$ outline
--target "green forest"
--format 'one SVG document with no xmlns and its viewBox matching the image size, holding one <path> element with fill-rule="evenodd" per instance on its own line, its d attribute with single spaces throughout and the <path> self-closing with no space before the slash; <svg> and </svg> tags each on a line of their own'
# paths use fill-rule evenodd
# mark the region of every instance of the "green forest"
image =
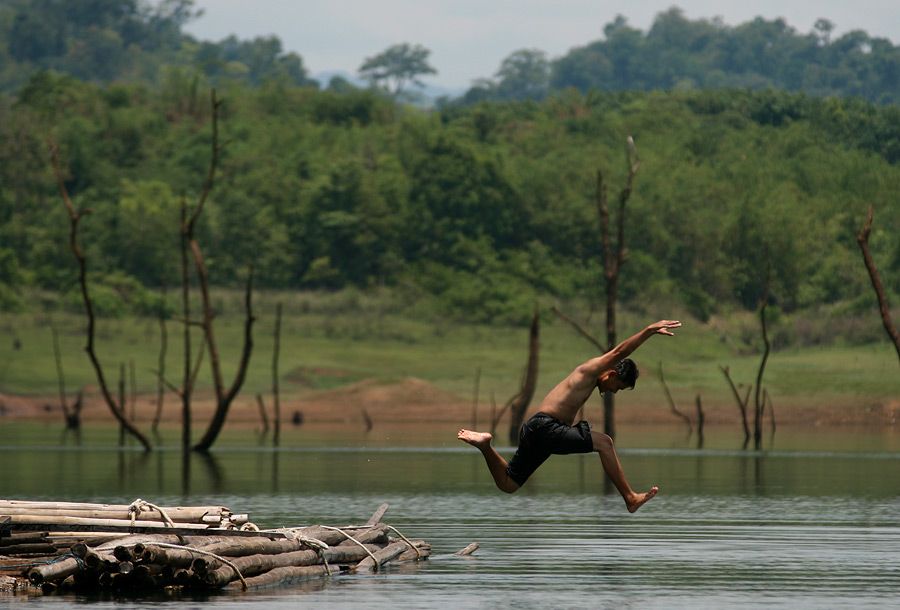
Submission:
<svg viewBox="0 0 900 610">
<path fill-rule="evenodd" d="M 619 300 L 634 309 L 664 306 L 704 320 L 719 313 L 759 308 L 770 268 L 769 311 L 841 318 L 877 315 L 875 299 L 855 237 L 873 206 L 872 252 L 892 303 L 900 292 L 900 108 L 897 104 L 900 49 L 856 32 L 832 41 L 828 22 L 819 23 L 819 36 L 797 34 L 779 22 L 755 22 L 732 28 L 706 21 L 687 22 L 676 9 L 660 15 L 646 35 L 619 21 L 607 27 L 606 38 L 550 63 L 538 53 L 515 53 L 495 77 L 432 109 L 403 103 L 376 83 L 368 89 L 313 83 L 299 55 L 283 53 L 278 39 L 211 43 L 192 40 L 179 29 L 194 16 L 192 2 L 11 0 L 0 7 L 0 272 L 0 309 L 14 312 L 40 305 L 79 311 L 77 269 L 69 244 L 69 222 L 50 161 L 50 141 L 57 145 L 66 185 L 77 209 L 91 209 L 78 226 L 100 315 L 156 312 L 161 289 L 179 282 L 181 202 L 194 207 L 208 175 L 213 140 L 212 91 L 218 99 L 219 152 L 215 181 L 197 232 L 214 286 L 239 289 L 252 266 L 260 290 L 383 291 L 396 295 L 398 306 L 468 321 L 527 325 L 536 303 L 603 302 L 603 263 L 597 203 L 598 171 L 613 208 L 627 179 L 626 140 L 632 138 L 641 161 L 623 217 L 628 258 L 620 279 Z M 784 339 L 805 342 L 883 337 L 831 328 Z M 794 51 L 782 61 L 768 58 L 767 36 Z M 514 81 L 534 68 L 539 81 Z M 67 13 L 65 8 L 88 4 L 96 10 Z M 653 66 L 657 73 L 637 73 L 637 66 Z"/>
</svg>

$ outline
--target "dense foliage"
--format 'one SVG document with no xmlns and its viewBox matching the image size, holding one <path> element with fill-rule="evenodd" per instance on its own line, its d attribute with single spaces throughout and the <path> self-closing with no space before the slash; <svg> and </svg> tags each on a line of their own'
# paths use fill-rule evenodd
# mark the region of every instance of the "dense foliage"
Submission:
<svg viewBox="0 0 900 610">
<path fill-rule="evenodd" d="M 297 289 L 386 286 L 434 300 L 451 311 L 479 319 L 526 320 L 536 298 L 602 298 L 601 253 L 595 197 L 597 171 L 602 169 L 612 202 L 625 181 L 625 136 L 632 135 L 643 161 L 626 212 L 626 243 L 631 255 L 623 272 L 622 299 L 682 302 L 699 318 L 726 307 L 756 308 L 762 295 L 767 251 L 772 264 L 772 294 L 783 310 L 873 298 L 854 238 L 871 203 L 877 215 L 871 243 L 890 291 L 900 288 L 898 128 L 898 109 L 849 100 L 817 99 L 777 92 L 717 91 L 671 93 L 568 93 L 538 103 L 484 104 L 435 112 L 404 109 L 369 91 L 335 94 L 273 81 L 258 89 L 238 84 L 221 91 L 220 137 L 228 142 L 221 153 L 218 176 L 199 233 L 214 284 L 238 286 L 248 264 L 254 263 L 260 287 Z M 28 285 L 66 292 L 75 281 L 66 217 L 47 157 L 47 136 L 57 142 L 75 206 L 94 210 L 79 226 L 90 267 L 118 295 L 140 295 L 135 285 L 154 287 L 179 281 L 179 216 L 182 193 L 193 206 L 205 180 L 211 149 L 210 101 L 187 83 L 154 93 L 138 85 L 100 87 L 43 71 L 0 107 L 0 278 L 7 305 L 15 301 L 15 290 Z"/>
<path fill-rule="evenodd" d="M 12 92 L 18 90 L 35 71 L 52 70 L 94 83 L 121 81 L 158 85 L 180 72 L 197 73 L 208 79 L 227 79 L 258 85 L 269 78 L 283 78 L 295 84 L 313 84 L 299 54 L 283 52 L 281 41 L 275 36 L 260 37 L 244 42 L 233 35 L 219 42 L 199 41 L 182 32 L 182 27 L 200 14 L 194 7 L 193 0 L 158 0 L 152 4 L 146 0 L 5 0 L 0 6 L 0 91 Z"/>
</svg>

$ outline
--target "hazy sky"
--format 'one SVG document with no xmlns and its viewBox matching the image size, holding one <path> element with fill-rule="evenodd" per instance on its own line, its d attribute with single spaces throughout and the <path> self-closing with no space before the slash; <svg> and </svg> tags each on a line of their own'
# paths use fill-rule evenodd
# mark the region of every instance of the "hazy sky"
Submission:
<svg viewBox="0 0 900 610">
<path fill-rule="evenodd" d="M 205 14 L 184 29 L 200 39 L 218 41 L 234 33 L 240 40 L 275 34 L 282 42 L 285 50 L 300 54 L 311 75 L 326 71 L 343 71 L 353 75 L 365 59 L 399 43 L 420 44 L 431 51 L 429 62 L 439 72 L 422 80 L 430 84 L 451 89 L 467 89 L 475 78 L 493 77 L 504 59 L 516 50 L 527 48 L 545 51 L 552 60 L 572 49 L 603 38 L 603 28 L 621 13 L 632 27 L 647 32 L 657 14 L 677 5 L 689 20 L 721 18 L 727 26 L 737 26 L 758 16 L 770 20 L 780 17 L 802 35 L 811 31 L 817 18 L 826 18 L 834 24 L 836 36 L 856 29 L 900 43 L 900 3 L 896 0 L 694 0 L 633 0 L 628 3 L 613 3 L 600 0 L 251 0 L 195 0 L 195 7 L 205 9 Z"/>
</svg>

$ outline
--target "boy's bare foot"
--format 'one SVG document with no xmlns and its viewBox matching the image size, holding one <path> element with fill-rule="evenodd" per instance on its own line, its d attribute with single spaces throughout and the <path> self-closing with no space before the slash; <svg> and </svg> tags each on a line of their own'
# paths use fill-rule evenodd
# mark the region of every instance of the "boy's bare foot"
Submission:
<svg viewBox="0 0 900 610">
<path fill-rule="evenodd" d="M 636 512 L 642 505 L 654 497 L 658 493 L 659 489 L 658 487 L 654 486 L 647 493 L 639 494 L 635 494 L 631 500 L 626 500 L 626 506 L 629 512 L 632 513 Z"/>
<path fill-rule="evenodd" d="M 458 439 L 467 443 L 480 449 L 483 447 L 489 446 L 492 439 L 491 433 L 484 433 L 461 429 L 458 433 Z"/>
</svg>

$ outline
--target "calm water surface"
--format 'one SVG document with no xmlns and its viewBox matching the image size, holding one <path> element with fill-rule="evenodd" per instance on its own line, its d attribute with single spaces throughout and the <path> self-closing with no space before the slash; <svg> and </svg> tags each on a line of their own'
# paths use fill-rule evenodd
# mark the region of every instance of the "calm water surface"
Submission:
<svg viewBox="0 0 900 610">
<path fill-rule="evenodd" d="M 890 431 L 780 432 L 760 451 L 744 451 L 735 436 L 709 434 L 702 445 L 672 429 L 623 429 L 618 436 L 619 455 L 633 488 L 661 487 L 660 494 L 633 516 L 626 512 L 617 492 L 606 483 L 597 456 L 554 456 L 519 493 L 509 496 L 494 489 L 479 452 L 454 440 L 455 430 L 401 430 L 355 436 L 342 429 L 287 431 L 278 450 L 259 443 L 254 433 L 234 431 L 222 438 L 210 461 L 193 457 L 185 470 L 175 436 L 151 454 L 114 449 L 107 438 L 63 439 L 57 427 L 0 423 L 0 498 L 128 503 L 139 497 L 159 505 L 224 504 L 264 528 L 314 524 L 343 525 L 365 521 L 382 502 L 391 504 L 384 520 L 411 538 L 424 539 L 434 545 L 431 559 L 419 565 L 404 564 L 375 575 L 338 576 L 306 584 L 197 598 L 99 599 L 70 596 L 0 597 L 0 607 L 73 608 L 230 608 L 287 609 L 306 605 L 324 609 L 353 608 L 770 608 L 896 607 L 900 594 L 900 439 Z M 473 557 L 458 557 L 452 554 L 474 540 L 481 545 Z"/>
</svg>

